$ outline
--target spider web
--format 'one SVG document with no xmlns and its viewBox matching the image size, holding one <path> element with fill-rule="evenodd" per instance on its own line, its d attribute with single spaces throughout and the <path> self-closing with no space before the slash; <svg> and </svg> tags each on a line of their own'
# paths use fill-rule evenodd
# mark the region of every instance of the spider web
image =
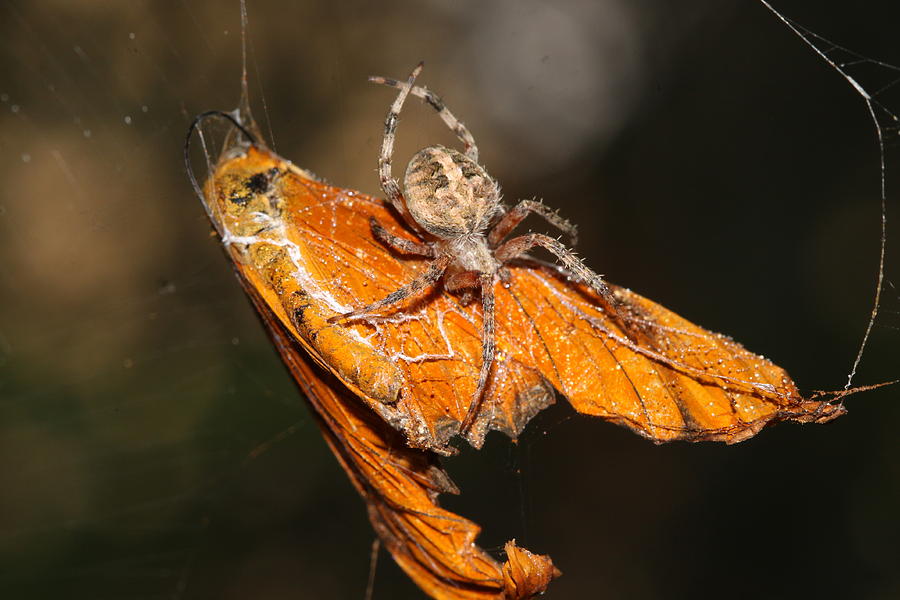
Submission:
<svg viewBox="0 0 900 600">
<path fill-rule="evenodd" d="M 180 147 L 189 117 L 208 108 L 234 108 L 241 73 L 240 15 L 237 5 L 13 2 L 1 6 L 3 78 L 0 82 L 0 165 L 4 179 L 0 218 L 0 592 L 4 597 L 177 598 L 251 596 L 361 597 L 366 584 L 371 531 L 359 502 L 322 441 L 230 274 L 181 169 Z M 376 8 L 350 3 L 249 3 L 250 101 L 279 153 L 343 186 L 376 192 L 375 160 L 389 93 L 364 83 L 367 75 L 401 76 L 419 59 L 426 60 L 424 79 L 474 132 L 486 165 L 511 200 L 538 195 L 580 225 L 586 261 L 608 277 L 778 360 L 808 390 L 894 379 L 900 313 L 893 234 L 878 268 L 883 229 L 896 223 L 897 49 L 892 3 L 868 3 L 865 9 L 775 7 L 846 79 L 842 81 L 762 7 L 702 1 L 673 10 L 636 2 L 392 3 Z M 896 591 L 896 486 L 888 479 L 896 454 L 897 392 L 889 389 L 853 400 L 850 415 L 830 427 L 774 430 L 745 446 L 653 446 L 622 431 L 557 410 L 544 414 L 516 446 L 491 437 L 484 453 L 465 452 L 448 466 L 465 494 L 444 504 L 486 525 L 483 546 L 497 546 L 514 535 L 534 550 L 551 553 L 566 573 L 551 593 L 582 598 L 602 585 L 609 596 L 670 597 L 676 572 L 686 595 L 742 579 L 749 590 L 800 585 L 769 570 L 772 547 L 792 555 L 800 572 L 821 567 L 802 558 L 818 550 L 845 565 L 844 581 L 803 584 L 826 591 Z M 398 166 L 421 146 L 454 141 L 429 111 L 411 103 L 399 129 Z M 382 560 L 373 597 L 416 597 L 410 583 Z M 733 539 L 735 514 L 742 517 L 737 530 L 768 530 L 768 543 Z M 885 284 L 872 312 L 875 279 L 883 271 Z M 802 520 L 771 500 L 806 510 Z"/>
<path fill-rule="evenodd" d="M 895 137 L 900 131 L 900 119 L 883 105 L 878 98 L 900 82 L 900 69 L 884 62 L 872 59 L 833 43 L 785 17 L 764 0 L 760 0 L 763 4 L 795 33 L 819 56 L 833 69 L 842 76 L 861 97 L 872 119 L 879 151 L 881 218 L 881 235 L 876 286 L 870 316 L 857 353 L 847 378 L 845 389 L 849 389 L 860 363 L 879 311 L 884 282 L 885 260 L 887 245 L 887 188 L 885 154 L 885 129 Z M 868 91 L 847 71 L 860 66 L 876 66 L 893 73 L 895 78 L 877 89 L 874 93 Z M 883 127 L 881 119 L 888 119 L 887 125 Z"/>
</svg>

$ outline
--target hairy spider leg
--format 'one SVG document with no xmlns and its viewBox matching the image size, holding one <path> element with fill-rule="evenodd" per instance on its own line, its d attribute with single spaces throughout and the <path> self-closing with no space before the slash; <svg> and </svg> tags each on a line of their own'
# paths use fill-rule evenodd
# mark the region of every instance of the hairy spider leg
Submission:
<svg viewBox="0 0 900 600">
<path fill-rule="evenodd" d="M 460 434 L 465 435 L 477 418 L 484 400 L 485 389 L 489 378 L 494 360 L 495 344 L 495 303 L 493 286 L 495 279 L 494 273 L 481 273 L 478 278 L 480 286 L 483 312 L 481 341 L 482 345 L 482 362 L 475 391 L 465 416 L 460 426 Z"/>
<path fill-rule="evenodd" d="M 574 245 L 577 234 L 576 227 L 553 210 L 534 200 L 524 200 L 502 215 L 491 229 L 486 240 L 501 268 L 487 272 L 467 271 L 450 275 L 445 285 L 448 292 L 463 291 L 462 303 L 470 302 L 476 289 L 481 292 L 483 313 L 482 324 L 482 360 L 475 392 L 461 424 L 461 433 L 466 434 L 478 417 L 494 360 L 495 342 L 495 302 L 493 286 L 498 276 L 505 281 L 508 276 L 502 264 L 519 256 L 536 246 L 541 246 L 553 253 L 575 276 L 586 282 L 615 310 L 617 303 L 602 278 L 587 267 L 565 246 L 557 240 L 541 234 L 527 234 L 501 243 L 529 213 L 537 214 L 570 236 Z M 431 106 L 465 146 L 465 156 L 477 165 L 478 150 L 472 134 L 448 109 L 441 98 L 426 88 L 413 85 L 424 65 L 420 62 L 405 82 L 382 77 L 369 77 L 371 82 L 397 88 L 399 92 L 386 118 L 379 168 L 382 187 L 388 199 L 417 233 L 424 233 L 409 211 L 398 183 L 392 176 L 391 163 L 398 118 L 408 94 L 419 97 Z M 455 258 L 449 253 L 438 254 L 434 245 L 411 241 L 391 234 L 372 218 L 370 226 L 374 236 L 389 248 L 401 253 L 436 257 L 424 273 L 378 302 L 329 319 L 334 322 L 372 315 L 381 309 L 418 294 L 442 277 Z"/>
<path fill-rule="evenodd" d="M 539 201 L 533 200 L 522 200 L 514 207 L 506 212 L 493 227 L 488 235 L 488 242 L 490 247 L 496 247 L 503 241 L 510 232 L 524 220 L 529 213 L 533 213 L 543 218 L 549 223 L 564 232 L 569 238 L 571 247 L 577 244 L 577 226 L 568 221 L 557 212 Z"/>
<path fill-rule="evenodd" d="M 381 300 L 343 314 L 331 317 L 328 321 L 332 323 L 373 316 L 382 309 L 402 301 L 409 297 L 416 297 L 440 278 L 452 262 L 453 256 L 444 254 L 432 261 L 426 271 L 420 274 L 408 283 L 391 293 Z"/>
<path fill-rule="evenodd" d="M 399 119 L 399 114 L 416 78 L 422 71 L 424 65 L 421 61 L 413 70 L 405 83 L 399 86 L 400 90 L 386 117 L 381 152 L 379 158 L 379 168 L 380 182 L 387 199 L 402 216 L 408 225 L 416 232 L 423 233 L 423 229 L 410 214 L 405 204 L 398 181 L 392 177 L 391 163 L 397 126 Z"/>
<path fill-rule="evenodd" d="M 429 244 L 416 242 L 389 233 L 374 217 L 370 217 L 369 223 L 373 236 L 386 246 L 402 254 L 408 254 L 435 258 L 437 254 L 433 246 Z"/>
<path fill-rule="evenodd" d="M 564 267 L 582 281 L 586 283 L 609 304 L 612 309 L 617 312 L 619 304 L 600 275 L 596 273 L 584 264 L 574 253 L 558 240 L 542 234 L 530 233 L 508 240 L 495 250 L 495 257 L 501 264 L 518 257 L 522 255 L 532 248 L 539 246 L 544 248 L 553 254 L 563 263 Z"/>
<path fill-rule="evenodd" d="M 436 110 L 443 121 L 464 145 L 464 153 L 475 162 L 478 163 L 478 150 L 474 138 L 464 124 L 455 117 L 438 95 L 425 87 L 414 86 L 409 93 L 420 98 Z M 402 89 L 407 84 L 395 79 L 378 76 L 369 76 L 368 81 L 374 83 Z"/>
</svg>

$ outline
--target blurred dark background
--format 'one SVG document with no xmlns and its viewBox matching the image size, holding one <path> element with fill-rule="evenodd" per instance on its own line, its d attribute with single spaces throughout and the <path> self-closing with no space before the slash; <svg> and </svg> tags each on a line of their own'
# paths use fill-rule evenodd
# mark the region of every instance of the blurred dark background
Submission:
<svg viewBox="0 0 900 600">
<path fill-rule="evenodd" d="M 361 503 L 331 455 L 234 279 L 184 174 L 180 145 L 192 114 L 237 105 L 241 70 L 239 4 L 233 2 L 15 2 L 0 5 L 0 594 L 5 598 L 363 598 L 373 536 Z M 305 2 L 249 1 L 250 80 L 255 114 L 280 154 L 338 184 L 377 193 L 376 158 L 390 92 L 365 83 L 369 74 L 403 77 L 419 59 L 427 62 L 422 82 L 439 92 L 476 135 L 484 163 L 504 187 L 506 199 L 540 196 L 581 225 L 581 251 L 594 268 L 710 329 L 724 332 L 787 368 L 805 391 L 842 388 L 872 306 L 880 234 L 878 148 L 864 103 L 857 93 L 758 2 L 702 1 Z M 483 452 L 467 452 L 445 463 L 464 493 L 444 503 L 484 526 L 481 545 L 496 550 L 511 537 L 535 551 L 551 554 L 565 575 L 550 588 L 549 598 L 900 598 L 900 390 L 895 386 L 851 397 L 849 415 L 824 427 L 781 425 L 741 445 L 653 445 L 623 430 L 556 407 L 538 417 L 516 445 L 493 435 Z M 900 4 L 881 0 L 867 3 L 777 1 L 778 9 L 824 37 L 872 58 L 900 66 Z M 900 227 L 897 129 L 887 135 L 889 241 L 883 306 L 855 384 L 875 383 L 900 377 Z M 426 144 L 454 141 L 433 114 L 412 101 L 400 128 L 398 165 Z M 375 582 L 375 599 L 422 597 L 390 560 L 382 557 Z M 862 63 L 851 71 L 870 92 L 900 77 L 893 67 Z M 890 87 L 875 98 L 900 113 L 900 96 Z"/>
</svg>

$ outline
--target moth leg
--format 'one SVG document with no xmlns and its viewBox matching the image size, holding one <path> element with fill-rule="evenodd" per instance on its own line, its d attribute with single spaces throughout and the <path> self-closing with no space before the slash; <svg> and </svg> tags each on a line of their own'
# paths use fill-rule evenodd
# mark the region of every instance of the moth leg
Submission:
<svg viewBox="0 0 900 600">
<path fill-rule="evenodd" d="M 495 250 L 495 256 L 497 260 L 503 263 L 520 256 L 532 248 L 538 246 L 546 249 L 556 256 L 569 272 L 573 273 L 577 278 L 586 283 L 598 294 L 616 311 L 619 304 L 600 275 L 596 273 L 584 264 L 573 251 L 557 240 L 546 235 L 535 233 L 531 233 L 508 240 Z"/>
<path fill-rule="evenodd" d="M 381 309 L 400 302 L 409 297 L 414 297 L 420 294 L 442 276 L 452 261 L 452 256 L 442 255 L 430 263 L 428 269 L 400 288 L 380 300 L 358 309 L 329 318 L 328 322 L 333 323 L 375 315 Z"/>
<path fill-rule="evenodd" d="M 460 433 L 465 436 L 477 418 L 484 400 L 485 389 L 489 378 L 494 360 L 495 342 L 495 311 L 493 286 L 494 282 L 494 274 L 482 273 L 479 278 L 481 292 L 483 311 L 482 338 L 482 362 L 476 387 L 472 400 L 460 427 Z"/>
<path fill-rule="evenodd" d="M 464 145 L 464 153 L 476 163 L 478 158 L 478 150 L 474 138 L 462 122 L 461 122 L 452 114 L 443 101 L 438 95 L 424 87 L 414 86 L 409 93 L 420 98 L 434 109 L 448 127 Z M 401 88 L 406 84 L 398 80 L 379 76 L 371 76 L 368 81 L 375 83 L 397 88 Z"/>
<path fill-rule="evenodd" d="M 523 200 L 503 215 L 493 227 L 488 235 L 488 242 L 491 247 L 495 247 L 517 226 L 531 213 L 537 214 L 562 231 L 569 237 L 570 246 L 575 246 L 577 242 L 577 226 L 560 216 L 558 212 L 535 200 Z"/>
<path fill-rule="evenodd" d="M 423 256 L 435 258 L 436 254 L 434 247 L 428 244 L 415 242 L 389 233 L 373 216 L 369 221 L 370 226 L 373 236 L 386 246 L 399 253 Z"/>
</svg>

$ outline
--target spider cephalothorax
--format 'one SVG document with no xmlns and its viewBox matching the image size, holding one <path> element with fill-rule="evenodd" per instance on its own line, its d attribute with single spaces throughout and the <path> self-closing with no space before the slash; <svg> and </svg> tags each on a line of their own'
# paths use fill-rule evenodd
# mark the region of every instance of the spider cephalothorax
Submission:
<svg viewBox="0 0 900 600">
<path fill-rule="evenodd" d="M 482 362 L 475 392 L 459 430 L 465 435 L 478 416 L 494 358 L 494 284 L 505 277 L 504 264 L 538 245 L 553 253 L 575 277 L 587 283 L 612 306 L 616 304 L 602 278 L 587 267 L 562 243 L 546 235 L 531 233 L 506 240 L 507 235 L 530 213 L 535 213 L 568 234 L 574 244 L 576 227 L 539 202 L 525 199 L 511 208 L 502 204 L 498 185 L 478 162 L 478 153 L 474 138 L 446 107 L 440 98 L 424 87 L 415 87 L 414 82 L 424 66 L 420 63 L 405 82 L 374 76 L 369 81 L 394 87 L 400 90 L 387 116 L 379 165 L 381 184 L 388 200 L 422 241 L 416 242 L 392 235 L 373 219 L 371 225 L 374 236 L 396 252 L 434 258 L 427 270 L 411 281 L 379 301 L 336 317 L 332 321 L 364 318 L 421 292 L 443 277 L 446 291 L 463 295 L 464 302 L 469 302 L 474 292 L 480 293 L 483 311 L 482 340 Z M 434 108 L 442 119 L 464 144 L 464 153 L 438 145 L 422 149 L 412 158 L 405 173 L 403 194 L 391 171 L 391 161 L 398 116 L 409 93 L 419 97 Z"/>
</svg>

